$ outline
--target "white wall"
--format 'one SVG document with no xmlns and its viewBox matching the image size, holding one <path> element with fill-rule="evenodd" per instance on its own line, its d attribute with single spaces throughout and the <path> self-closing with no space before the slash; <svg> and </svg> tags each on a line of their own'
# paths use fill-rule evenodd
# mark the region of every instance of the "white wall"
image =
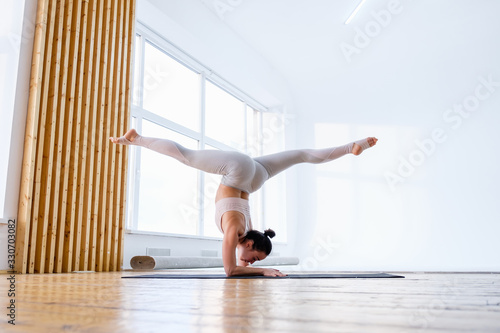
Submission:
<svg viewBox="0 0 500 333">
<path fill-rule="evenodd" d="M 303 148 L 337 145 L 371 135 L 379 137 L 379 145 L 358 157 L 351 156 L 322 166 L 300 165 L 286 172 L 299 174 L 297 181 L 287 182 L 295 187 L 293 193 L 296 224 L 290 223 L 289 229 L 295 229 L 297 238 L 289 238 L 290 247 L 302 260 L 303 269 L 376 270 L 500 270 L 500 244 L 495 237 L 500 233 L 499 176 L 496 171 L 500 163 L 496 146 L 499 121 L 500 87 L 496 82 L 490 89 L 482 84 L 483 79 L 500 82 L 499 2 L 486 0 L 471 1 L 465 0 L 401 0 L 367 1 L 349 25 L 343 24 L 360 1 L 253 0 L 249 1 L 199 0 L 209 6 L 219 5 L 219 13 L 226 25 L 269 62 L 286 80 L 294 97 L 296 147 Z M 427 143 L 436 128 L 438 141 L 433 148 Z M 419 166 L 405 169 L 402 160 L 410 159 Z M 455 111 L 455 105 L 465 104 L 474 111 Z M 427 142 L 426 154 L 416 143 Z M 385 178 L 393 176 L 394 187 Z"/>
<path fill-rule="evenodd" d="M 331 38 L 336 49 L 326 55 L 336 64 L 335 75 L 320 84 L 295 82 L 294 91 L 299 92 L 296 107 L 300 124 L 298 131 L 298 145 L 303 147 L 335 145 L 372 135 L 380 139 L 378 145 L 358 157 L 350 156 L 330 164 L 319 166 L 300 166 L 301 177 L 298 186 L 300 234 L 307 237 L 296 239 L 295 244 L 307 244 L 296 249 L 308 268 L 355 270 L 496 271 L 500 270 L 500 243 L 497 238 L 500 233 L 500 158 L 498 154 L 498 126 L 500 122 L 500 45 L 498 41 L 500 4 L 489 1 L 469 2 L 465 1 L 419 2 L 404 1 L 399 14 L 348 62 L 340 50 L 341 41 L 353 44 L 357 29 L 363 29 L 374 20 L 369 11 L 385 9 L 386 3 L 371 3 L 351 25 L 342 27 L 339 35 Z"/>
<path fill-rule="evenodd" d="M 15 0 L 2 1 L 2 9 L 0 13 L 0 94 L 1 107 L 0 136 L 0 154 L 2 161 L 0 165 L 0 218 L 4 221 L 11 219 L 16 219 L 17 215 L 24 135 L 30 76 L 32 46 L 34 33 L 36 9 L 36 0 L 19 1 Z M 0 223 L 0 270 L 7 270 L 7 226 Z"/>
</svg>

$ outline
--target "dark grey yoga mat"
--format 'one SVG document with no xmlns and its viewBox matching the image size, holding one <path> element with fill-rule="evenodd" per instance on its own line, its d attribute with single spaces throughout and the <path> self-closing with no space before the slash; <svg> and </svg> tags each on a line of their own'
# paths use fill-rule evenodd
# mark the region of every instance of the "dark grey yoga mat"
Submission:
<svg viewBox="0 0 500 333">
<path fill-rule="evenodd" d="M 384 273 L 359 273 L 339 274 L 321 273 L 319 274 L 290 274 L 285 277 L 250 276 L 238 276 L 228 277 L 224 274 L 154 274 L 148 275 L 128 276 L 124 276 L 121 278 L 125 278 L 170 279 L 260 279 L 264 278 L 273 279 L 305 279 L 328 278 L 404 278 L 404 276 L 395 275 Z"/>
</svg>

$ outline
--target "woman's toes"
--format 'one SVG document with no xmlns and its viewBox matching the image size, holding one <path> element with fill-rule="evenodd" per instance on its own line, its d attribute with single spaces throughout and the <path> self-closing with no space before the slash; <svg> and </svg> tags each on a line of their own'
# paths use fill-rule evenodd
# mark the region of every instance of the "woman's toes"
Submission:
<svg viewBox="0 0 500 333">
<path fill-rule="evenodd" d="M 360 155 L 363 151 L 363 150 L 373 146 L 377 143 L 378 139 L 374 137 L 368 137 L 368 138 L 354 142 L 351 153 L 355 155 Z"/>
<path fill-rule="evenodd" d="M 370 147 L 374 146 L 377 142 L 379 140 L 374 137 L 370 137 L 368 140 Z"/>
</svg>

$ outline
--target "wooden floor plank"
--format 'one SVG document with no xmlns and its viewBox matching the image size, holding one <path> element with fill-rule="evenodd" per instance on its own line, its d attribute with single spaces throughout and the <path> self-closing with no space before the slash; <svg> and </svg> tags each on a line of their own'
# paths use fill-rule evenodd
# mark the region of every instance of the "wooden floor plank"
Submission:
<svg viewBox="0 0 500 333">
<path fill-rule="evenodd" d="M 125 272 L 16 275 L 16 327 L 9 326 L 5 318 L 0 324 L 0 331 L 5 332 L 171 332 L 279 332 L 460 332 L 500 332 L 500 274 L 440 274 L 394 273 L 405 275 L 406 279 L 346 279 L 268 280 L 260 279 L 238 280 L 189 280 L 121 279 L 122 276 L 144 274 L 146 272 Z M 189 274 L 205 272 L 221 274 L 221 269 L 206 270 L 173 270 L 160 272 L 176 274 L 180 272 Z M 8 290 L 7 280 L 1 278 L 0 290 Z M 0 298 L 3 305 L 8 303 L 6 292 L 1 292 Z"/>
</svg>

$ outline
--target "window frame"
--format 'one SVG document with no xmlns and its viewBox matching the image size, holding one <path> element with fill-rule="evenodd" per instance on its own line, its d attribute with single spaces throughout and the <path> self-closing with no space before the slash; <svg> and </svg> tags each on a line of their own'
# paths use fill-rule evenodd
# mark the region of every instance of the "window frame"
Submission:
<svg viewBox="0 0 500 333">
<path fill-rule="evenodd" d="M 245 148 L 244 153 L 249 153 L 248 132 L 248 110 L 258 113 L 258 134 L 262 134 L 263 120 L 262 112 L 271 113 L 283 116 L 274 112 L 270 112 L 268 108 L 229 82 L 186 52 L 181 49 L 137 20 L 134 37 L 134 58 L 132 68 L 136 67 L 136 62 L 141 61 L 138 67 L 139 73 L 139 91 L 132 90 L 133 97 L 137 92 L 137 101 L 131 100 L 131 108 L 130 119 L 131 126 L 142 132 L 142 121 L 146 120 L 198 141 L 199 145 L 198 149 L 203 149 L 208 145 L 218 149 L 234 151 L 238 150 L 221 142 L 210 138 L 205 135 L 205 88 L 207 80 L 224 91 L 241 101 L 244 113 Z M 200 126 L 197 132 L 160 116 L 143 108 L 144 66 L 144 56 L 146 41 L 182 65 L 200 75 Z M 198 234 L 194 235 L 146 231 L 138 228 L 138 220 L 141 162 L 141 149 L 135 146 L 131 146 L 129 158 L 129 171 L 127 191 L 126 224 L 125 230 L 127 233 L 159 235 L 182 238 L 219 240 L 223 237 L 204 236 L 204 222 L 205 208 L 203 194 L 198 199 Z M 261 227 L 265 229 L 266 223 L 264 217 L 265 213 L 264 190 L 256 199 L 260 208 L 258 217 L 261 222 Z M 198 171 L 198 193 L 204 193 L 205 175 L 203 171 Z M 136 41 L 140 41 L 140 48 L 139 59 L 136 58 Z M 135 82 L 137 73 L 133 70 L 132 89 L 136 89 Z M 260 155 L 263 150 L 263 142 L 259 140 L 257 145 Z"/>
</svg>

